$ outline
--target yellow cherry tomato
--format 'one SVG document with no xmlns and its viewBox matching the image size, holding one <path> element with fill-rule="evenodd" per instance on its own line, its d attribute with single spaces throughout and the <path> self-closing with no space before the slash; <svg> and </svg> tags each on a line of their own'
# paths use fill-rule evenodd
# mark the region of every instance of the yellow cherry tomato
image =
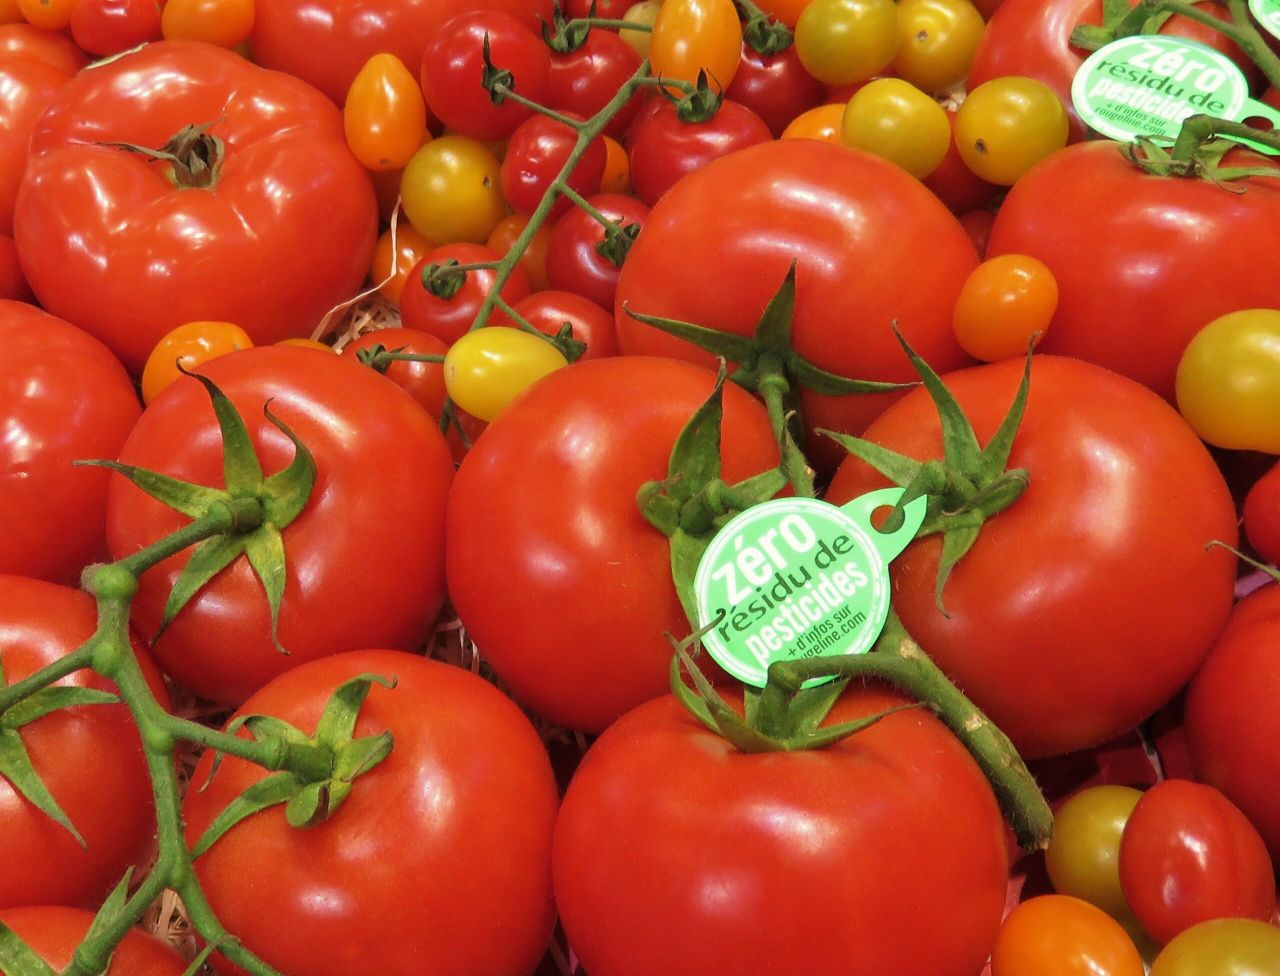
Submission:
<svg viewBox="0 0 1280 976">
<path fill-rule="evenodd" d="M 990 362 L 1024 356 L 1032 336 L 1046 331 L 1057 307 L 1058 291 L 1056 280 L 1049 268 L 1037 259 L 1025 255 L 1005 254 L 983 262 L 970 275 L 961 289 L 954 311 L 953 325 L 957 341 L 966 352 L 978 359 Z"/>
<path fill-rule="evenodd" d="M 712 88 L 721 91 L 727 90 L 736 74 L 740 60 L 743 41 L 741 24 L 733 0 L 665 0 L 654 22 L 649 54 L 653 75 L 694 83 L 700 71 L 705 70 Z"/>
<path fill-rule="evenodd" d="M 642 0 L 626 10 L 622 18 L 625 23 L 649 29 L 645 30 L 624 28 L 619 31 L 620 37 L 636 50 L 643 59 L 650 55 L 651 39 L 651 30 L 662 7 L 662 0 Z"/>
<path fill-rule="evenodd" d="M 202 364 L 234 351 L 251 348 L 253 341 L 244 329 L 233 323 L 217 321 L 194 321 L 177 327 L 161 338 L 148 357 L 141 378 L 141 389 L 144 402 L 149 404 L 181 375 L 177 367 L 178 362 L 189 372 Z"/>
<path fill-rule="evenodd" d="M 993 976 L 1144 976 L 1144 967 L 1140 954 L 1120 924 L 1100 909 L 1080 899 L 1062 895 L 1045 895 L 1024 901 L 1013 909 L 1001 927 L 992 953 L 991 968 Z"/>
<path fill-rule="evenodd" d="M 790 122 L 780 135 L 781 139 L 805 138 L 841 145 L 841 130 L 843 117 L 846 105 L 842 103 L 833 103 L 815 107 L 802 113 Z"/>
<path fill-rule="evenodd" d="M 552 229 L 550 223 L 545 223 L 536 230 L 524 253 L 519 260 L 518 266 L 524 271 L 532 292 L 546 291 L 550 286 L 547 270 L 547 255 Z M 504 218 L 495 228 L 485 244 L 490 250 L 504 257 L 528 224 L 528 216 L 513 214 Z"/>
<path fill-rule="evenodd" d="M 952 87 L 964 80 L 983 34 L 985 26 L 982 16 L 969 0 L 903 0 L 898 9 L 899 46 L 891 65 L 894 74 L 928 92 L 935 92 Z"/>
<path fill-rule="evenodd" d="M 629 156 L 627 152 L 618 141 L 607 135 L 602 137 L 606 148 L 606 166 L 601 182 L 600 193 L 626 194 L 631 188 Z"/>
<path fill-rule="evenodd" d="M 988 81 L 969 93 L 956 115 L 956 144 L 964 164 L 979 177 L 997 185 L 1011 186 L 1037 162 L 1066 145 L 1068 134 L 1068 117 L 1065 108 L 1054 91 L 1039 80 L 1020 76 L 1007 76 Z"/>
<path fill-rule="evenodd" d="M 1176 400 L 1183 417 L 1203 440 L 1220 447 L 1280 454 L 1280 309 L 1251 309 L 1230 313 L 1213 320 L 1195 335 L 1181 357 L 1175 379 Z"/>
<path fill-rule="evenodd" d="M 853 95 L 845 108 L 842 121 L 841 138 L 844 145 L 877 155 L 895 164 L 920 179 L 927 177 L 943 161 L 951 141 L 951 126 L 945 110 L 931 97 L 907 82 L 894 78 L 885 78 L 870 82 Z"/>
<path fill-rule="evenodd" d="M 816 78 L 830 85 L 842 86 L 863 81 L 883 71 L 891 63 L 899 44 L 897 7 L 893 0 L 813 0 L 799 16 L 795 29 L 795 50 L 805 69 Z"/>
<path fill-rule="evenodd" d="M 248 38 L 254 24 L 255 0 L 168 0 L 162 11 L 161 29 L 165 39 L 182 39 L 199 41 L 234 50 Z"/>
<path fill-rule="evenodd" d="M 370 266 L 370 283 L 379 285 L 379 293 L 388 301 L 398 305 L 404 285 L 410 271 L 425 254 L 437 246 L 422 235 L 407 222 L 402 220 L 397 224 L 394 251 L 392 245 L 392 235 L 390 229 L 383 232 L 376 243 Z M 394 257 L 395 275 L 391 276 Z"/>
<path fill-rule="evenodd" d="M 336 354 L 336 350 L 331 346 L 319 341 L 308 338 L 290 338 L 275 343 L 276 345 L 303 348 L 307 348 L 332 354 Z"/>
<path fill-rule="evenodd" d="M 450 397 L 464 410 L 482 420 L 491 421 L 518 395 L 542 377 L 568 364 L 565 358 L 550 342 L 519 329 L 495 327 L 479 329 L 465 334 L 452 345 L 446 354 L 443 366 L 446 389 Z"/>
<path fill-rule="evenodd" d="M 79 0 L 17 0 L 17 7 L 26 21 L 34 26 L 50 30 L 61 30 L 69 26 L 72 13 Z"/>
<path fill-rule="evenodd" d="M 1054 814 L 1053 834 L 1045 854 L 1046 868 L 1056 892 L 1082 899 L 1102 909 L 1115 918 L 1130 915 L 1130 910 L 1121 890 L 1119 872 L 1119 849 L 1124 827 L 1143 793 L 1135 788 L 1116 785 L 1102 785 L 1081 790 L 1068 799 Z"/>
<path fill-rule="evenodd" d="M 1188 928 L 1168 943 L 1153 962 L 1149 976 L 1280 976 L 1280 928 L 1257 920 L 1241 918 L 1227 918 L 1203 922 Z"/>
<path fill-rule="evenodd" d="M 381 53 L 370 57 L 351 83 L 343 110 L 345 136 L 353 154 L 368 169 L 381 171 L 401 169 L 407 164 L 428 137 L 426 106 L 418 79 L 395 54 Z"/>
<path fill-rule="evenodd" d="M 458 242 L 482 243 L 508 211 L 500 189 L 500 162 L 491 150 L 478 141 L 457 135 L 446 135 L 422 145 L 405 167 L 401 182 L 401 192 L 403 208 L 411 223 L 424 237 L 441 245 Z"/>
</svg>

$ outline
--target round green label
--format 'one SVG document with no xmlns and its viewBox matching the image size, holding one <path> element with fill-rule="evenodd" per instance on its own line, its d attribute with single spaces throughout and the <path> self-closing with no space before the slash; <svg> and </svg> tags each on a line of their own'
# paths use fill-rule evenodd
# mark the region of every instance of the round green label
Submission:
<svg viewBox="0 0 1280 976">
<path fill-rule="evenodd" d="M 842 507 L 807 498 L 776 499 L 753 507 L 733 518 L 716 534 L 700 561 L 694 582 L 700 626 L 707 629 L 701 643 L 720 666 L 744 683 L 763 688 L 769 665 L 776 661 L 863 653 L 869 650 L 883 628 L 889 609 L 888 563 L 913 538 L 924 517 L 927 499 L 919 498 L 906 506 L 904 523 L 892 533 L 881 532 L 871 526 L 871 513 L 896 503 L 903 491 L 895 488 L 866 494 Z"/>
<path fill-rule="evenodd" d="M 1249 0 L 1249 9 L 1262 27 L 1276 37 L 1280 37 L 1280 0 Z"/>
</svg>

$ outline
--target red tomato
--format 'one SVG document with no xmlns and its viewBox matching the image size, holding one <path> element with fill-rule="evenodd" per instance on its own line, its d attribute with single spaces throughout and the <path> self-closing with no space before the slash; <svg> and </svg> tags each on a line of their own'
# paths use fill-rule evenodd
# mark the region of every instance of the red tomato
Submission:
<svg viewBox="0 0 1280 976">
<path fill-rule="evenodd" d="M 617 354 L 617 344 L 613 316 L 606 309 L 575 293 L 555 290 L 548 290 L 530 295 L 516 304 L 514 308 L 528 323 L 547 335 L 556 335 L 566 322 L 572 327 L 572 337 L 587 345 L 579 361 L 610 357 Z M 492 324 L 511 324 L 504 320 Z"/>
<path fill-rule="evenodd" d="M 36 125 L 15 219 L 16 238 L 27 279 L 44 306 L 104 340 L 135 373 L 159 338 L 181 323 L 197 320 L 235 321 L 260 344 L 308 334 L 329 309 L 355 292 L 363 280 L 377 235 L 376 204 L 369 178 L 346 146 L 340 114 L 313 90 L 294 79 L 259 68 L 229 51 L 196 42 L 162 41 L 75 76 Z M 210 134 L 225 141 L 226 157 L 216 183 L 206 189 L 179 189 L 145 156 L 99 144 L 116 140 L 157 148 L 190 123 L 211 123 Z"/>
<path fill-rule="evenodd" d="M 952 138 L 942 162 L 922 181 L 953 213 L 960 214 L 983 208 L 992 201 L 999 188 L 974 174 L 962 160 L 955 141 L 955 111 L 948 110 L 947 115 L 952 131 Z"/>
<path fill-rule="evenodd" d="M 775 137 L 780 135 L 789 123 L 804 112 L 823 103 L 828 89 L 804 69 L 793 45 L 776 54 L 764 55 L 757 51 L 748 43 L 744 43 L 738 70 L 725 94 L 727 98 L 742 105 L 762 119 Z"/>
<path fill-rule="evenodd" d="M 1189 341 L 1205 324 L 1228 312 L 1253 308 L 1280 308 L 1280 277 L 1259 274 L 1250 262 L 1239 260 L 1240 250 L 1263 254 L 1280 247 L 1280 182 L 1257 177 L 1232 183 L 1238 192 L 1228 192 L 1208 180 L 1148 176 L 1125 159 L 1116 143 L 1095 141 L 1056 152 L 1018 181 L 1002 205 L 992 230 L 987 257 L 1014 252 L 1037 258 L 1050 268 L 1059 285 L 1059 305 L 1041 347 L 1044 351 L 1081 358 L 1127 375 L 1172 400 L 1177 364 Z M 1234 165 L 1270 165 L 1260 156 L 1242 153 Z M 1217 243 L 1228 236 L 1237 246 L 1226 250 Z M 1081 208 L 1082 193 L 1097 204 Z"/>
<path fill-rule="evenodd" d="M 576 293 L 605 308 L 613 308 L 620 268 L 598 250 L 605 237 L 605 228 L 593 217 L 576 207 L 564 215 L 552 229 L 547 247 L 546 264 L 549 283 L 552 288 Z M 618 194 L 602 194 L 588 199 L 589 203 L 623 230 L 629 227 L 642 227 L 648 218 L 649 208 L 634 197 Z"/>
<path fill-rule="evenodd" d="M 948 617 L 935 604 L 935 583 L 942 536 L 932 535 L 913 543 L 893 564 L 894 605 L 911 635 L 1017 745 L 1026 758 L 1060 754 L 1104 742 L 1145 718 L 1176 693 L 1203 660 L 1230 611 L 1235 559 L 1221 550 L 1205 552 L 1206 541 L 1235 539 L 1235 514 L 1228 490 L 1206 449 L 1171 407 L 1137 384 L 1086 363 L 1039 355 L 1034 360 L 1028 404 L 1008 466 L 1028 470 L 1031 484 L 1017 501 L 983 526 L 975 545 L 954 569 L 942 595 Z M 1008 360 L 946 376 L 947 385 L 971 420 L 980 444 L 989 441 L 1009 407 L 1022 374 L 1023 362 Z M 925 391 L 917 388 L 873 423 L 862 436 L 918 460 L 942 456 L 936 409 Z M 838 504 L 883 484 L 882 478 L 851 457 L 834 477 L 827 498 Z"/>
<path fill-rule="evenodd" d="M 678 118 L 674 103 L 664 102 L 641 123 L 630 137 L 631 180 L 635 195 L 652 207 L 665 192 L 683 177 L 703 168 L 710 162 L 750 146 L 771 141 L 773 137 L 767 125 L 750 109 L 726 99 L 711 119 L 697 123 L 685 123 Z"/>
<path fill-rule="evenodd" d="M 584 18 L 588 16 L 594 4 L 595 16 L 603 18 L 621 18 L 629 8 L 639 0 L 566 0 L 562 5 L 566 18 Z M 603 31 L 597 31 L 593 33 L 606 33 Z"/>
<path fill-rule="evenodd" d="M 88 57 L 64 32 L 41 29 L 25 23 L 0 24 L 0 56 L 17 55 L 43 61 L 64 71 L 69 75 L 77 72 L 88 63 Z"/>
<path fill-rule="evenodd" d="M 11 236 L 0 234 L 0 299 L 20 301 L 26 303 L 34 302 L 34 296 L 22 273 L 16 246 Z"/>
<path fill-rule="evenodd" d="M 533 30 L 538 27 L 540 17 L 551 19 L 551 0 L 269 0 L 257 3 L 250 44 L 258 64 L 302 78 L 341 104 L 353 79 L 369 58 L 378 53 L 391 52 L 412 69 L 421 62 L 423 51 L 441 26 L 453 17 L 472 10 L 499 10 L 518 17 Z"/>
<path fill-rule="evenodd" d="M 365 650 L 310 663 L 276 679 L 249 700 L 240 714 L 272 714 L 311 734 L 336 686 L 364 672 L 396 678 L 393 690 L 374 685 L 360 711 L 354 736 L 395 735 L 391 756 L 355 780 L 349 797 L 328 821 L 303 829 L 290 828 L 279 805 L 235 825 L 196 862 L 196 872 L 215 912 L 246 946 L 291 976 L 346 976 L 359 971 L 387 976 L 421 976 L 425 964 L 441 976 L 531 972 L 545 949 L 555 917 L 550 888 L 550 844 L 558 797 L 547 753 L 528 719 L 493 686 L 463 669 L 397 651 Z M 189 790 L 185 804 L 188 840 L 194 843 L 217 814 L 238 794 L 267 775 L 261 767 L 228 757 L 204 791 Z M 207 752 L 194 775 L 196 783 L 208 779 L 213 756 Z"/>
<path fill-rule="evenodd" d="M 976 253 L 981 260 L 985 258 L 990 234 L 995 220 L 995 213 L 987 210 L 974 210 L 960 215 L 958 219 L 961 225 L 969 236 Z"/>
<path fill-rule="evenodd" d="M 1263 559 L 1273 565 L 1280 563 L 1280 463 L 1276 463 L 1252 485 L 1246 497 L 1243 512 L 1243 527 L 1249 542 Z"/>
<path fill-rule="evenodd" d="M 119 53 L 134 46 L 161 38 L 161 16 L 159 0 L 77 0 L 70 22 L 71 36 L 78 46 L 91 54 L 103 56 Z"/>
<path fill-rule="evenodd" d="M 602 109 L 639 67 L 641 59 L 636 50 L 616 33 L 600 29 L 590 31 L 584 43 L 572 52 L 551 54 L 548 104 L 550 108 L 588 118 Z M 640 108 L 642 95 L 637 92 L 606 126 L 605 133 L 620 138 Z M 605 4 L 598 4 L 597 17 L 622 16 L 604 13 Z M 613 7 L 619 6 L 622 0 L 614 0 Z"/>
<path fill-rule="evenodd" d="M 114 458 L 140 415 L 140 405 L 130 380 L 120 364 L 102 344 L 77 328 L 32 306 L 12 301 L 0 301 L 0 348 L 4 348 L 5 366 L 0 372 L 0 411 L 4 432 L 0 439 L 0 571 L 70 583 L 77 582 L 83 568 L 104 555 L 108 472 L 100 468 L 71 467 L 76 459 Z"/>
<path fill-rule="evenodd" d="M 738 152 L 682 180 L 655 208 L 622 270 L 615 311 L 622 352 L 677 356 L 711 364 L 712 356 L 631 318 L 622 308 L 685 320 L 723 331 L 749 336 L 794 259 L 798 263 L 792 345 L 800 354 L 824 369 L 849 377 L 906 382 L 916 378 L 889 326 L 895 321 L 912 345 L 937 369 L 948 370 L 969 362 L 955 341 L 950 321 L 956 295 L 977 262 L 969 239 L 953 217 L 917 180 L 891 164 L 861 152 L 804 139 L 777 141 Z M 803 392 L 806 425 L 856 433 L 887 406 L 895 395 L 827 397 Z M 838 459 L 833 441 L 813 440 L 811 457 L 830 469 Z"/>
<path fill-rule="evenodd" d="M 922 711 L 894 715 L 825 750 L 747 755 L 707 730 L 670 696 L 642 705 L 620 720 L 595 743 L 572 779 L 556 827 L 553 857 L 556 896 L 566 933 L 587 972 L 603 974 L 679 973 L 874 976 L 973 976 L 991 950 L 1004 905 L 1008 868 L 1001 820 L 989 786 L 964 748 L 934 717 Z M 904 699 L 876 688 L 847 693 L 832 711 L 830 722 L 847 721 L 901 704 Z M 786 900 L 804 892 L 802 925 L 786 910 Z"/>
<path fill-rule="evenodd" d="M 495 105 L 482 83 L 484 42 L 487 37 L 493 66 L 512 72 L 514 89 L 526 98 L 545 103 L 549 88 L 550 61 L 548 48 L 531 29 L 515 17 L 496 11 L 483 11 L 456 16 L 437 31 L 422 53 L 420 80 L 432 116 L 460 134 L 482 141 L 502 140 L 510 136 L 520 123 L 534 114 L 532 109 L 511 99 Z"/>
<path fill-rule="evenodd" d="M 1162 945 L 1192 925 L 1218 918 L 1252 918 L 1268 923 L 1276 908 L 1275 872 L 1263 840 L 1244 814 L 1214 787 L 1183 780 L 1166 780 L 1149 789 L 1134 809 L 1125 826 L 1119 850 L 1120 880 L 1124 897 L 1143 928 Z"/>
<path fill-rule="evenodd" d="M 617 357 L 563 368 L 544 378 L 514 402 L 488 427 L 461 465 L 449 502 L 447 540 L 449 595 L 471 637 L 517 699 L 550 720 L 577 729 L 598 732 L 631 707 L 664 693 L 672 651 L 663 633 L 685 634 L 689 628 L 672 584 L 668 540 L 641 517 L 635 495 L 643 483 L 665 477 L 671 448 L 681 429 L 713 389 L 711 371 L 683 363 L 636 357 Z M 731 484 L 777 465 L 777 453 L 763 408 L 741 389 L 727 384 L 724 393 L 724 479 Z"/>
<path fill-rule="evenodd" d="M 396 361 L 391 363 L 383 375 L 411 394 L 433 418 L 438 419 L 446 396 L 442 364 L 411 361 Z M 443 356 L 449 348 L 444 341 L 431 334 L 406 328 L 385 328 L 363 334 L 343 348 L 343 355 L 354 358 L 359 351 L 379 345 L 390 351 Z"/>
<path fill-rule="evenodd" d="M 43 906 L 8 909 L 0 913 L 0 922 L 14 931 L 49 965 L 60 972 L 70 965 L 74 951 L 87 934 L 94 918 L 91 912 L 70 908 Z M 115 951 L 103 976 L 183 976 L 188 962 L 151 934 L 133 929 L 128 931 Z"/>
<path fill-rule="evenodd" d="M 578 138 L 577 131 L 560 121 L 536 113 L 521 123 L 511 135 L 501 164 L 500 183 L 503 197 L 513 210 L 526 216 L 533 213 L 575 149 Z M 602 138 L 598 136 L 589 143 L 566 180 L 568 186 L 585 198 L 599 193 L 607 159 L 607 151 Z M 551 219 L 562 214 L 574 204 L 562 196 L 552 208 Z"/>
<path fill-rule="evenodd" d="M 150 784 L 137 731 L 125 704 L 92 704 L 59 710 L 20 727 L 19 734 L 43 784 L 87 843 L 85 848 L 63 827 L 27 801 L 2 775 L 0 779 L 0 856 L 7 867 L 0 875 L 0 908 L 37 904 L 61 904 L 95 907 L 130 866 L 141 869 L 153 853 L 155 826 Z M 0 656 L 9 686 L 71 653 L 94 634 L 98 620 L 94 599 L 77 590 L 16 576 L 0 575 Z M 89 688 L 114 694 L 116 687 L 89 670 L 80 670 L 56 683 L 60 686 Z M 160 677 L 149 660 L 146 665 L 160 688 Z"/>
<path fill-rule="evenodd" d="M 1185 727 L 1190 755 L 1196 778 L 1219 789 L 1245 814 L 1262 835 L 1274 860 L 1280 859 L 1280 792 L 1273 787 L 1280 775 L 1280 715 L 1274 706 L 1280 691 L 1280 656 L 1274 652 L 1280 637 L 1280 586 L 1267 586 L 1244 598 L 1191 684 L 1187 698 Z"/>
<path fill-rule="evenodd" d="M 283 469 L 293 457 L 293 445 L 262 415 L 265 401 L 312 451 L 319 473 L 307 508 L 282 532 L 288 574 L 279 619 L 279 641 L 291 654 L 284 657 L 272 643 L 268 605 L 261 585 L 243 556 L 222 572 L 181 611 L 153 648 L 163 668 L 188 689 L 219 702 L 238 703 L 272 677 L 300 663 L 372 642 L 407 649 L 421 645 L 443 600 L 443 505 L 453 470 L 448 451 L 435 425 L 413 399 L 366 368 L 327 352 L 274 345 L 246 350 L 212 361 L 202 372 L 220 386 L 242 414 L 267 474 Z M 196 381 L 184 377 L 149 406 L 121 451 L 120 460 L 199 484 L 222 485 L 222 448 L 206 392 Z M 188 520 L 115 475 L 109 496 L 108 541 L 117 559 L 181 527 Z M 166 597 L 190 555 L 185 551 L 144 574 L 133 608 L 134 623 L 147 638 L 157 633 Z M 371 466 L 380 473 L 376 481 L 366 477 Z"/>
<path fill-rule="evenodd" d="M 12 236 L 14 211 L 18 191 L 27 162 L 30 138 L 37 120 L 54 100 L 58 93 L 71 79 L 73 72 L 38 58 L 3 54 L 0 58 L 0 232 Z"/>
<path fill-rule="evenodd" d="M 401 319 L 406 328 L 427 332 L 450 344 L 469 331 L 481 304 L 492 289 L 497 273 L 490 268 L 467 271 L 461 288 L 449 298 L 438 297 L 427 290 L 422 281 L 423 272 L 432 265 L 443 265 L 450 260 L 465 264 L 499 261 L 499 255 L 482 245 L 459 243 L 440 247 L 426 253 L 410 273 L 401 294 L 400 305 Z M 509 304 L 514 304 L 529 294 L 529 285 L 521 269 L 517 265 L 499 294 Z"/>
</svg>

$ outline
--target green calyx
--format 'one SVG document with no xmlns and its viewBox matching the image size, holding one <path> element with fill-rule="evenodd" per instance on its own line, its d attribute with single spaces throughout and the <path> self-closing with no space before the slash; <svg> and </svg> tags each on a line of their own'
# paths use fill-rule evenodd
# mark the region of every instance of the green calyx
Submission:
<svg viewBox="0 0 1280 976">
<path fill-rule="evenodd" d="M 482 54 L 483 64 L 481 82 L 482 86 L 488 94 L 491 101 L 495 106 L 500 106 L 505 102 L 507 92 L 514 92 L 516 88 L 515 78 L 511 71 L 497 67 L 492 61 L 489 36 L 486 31 L 483 39 L 482 48 Z"/>
<path fill-rule="evenodd" d="M 197 522 L 216 520 L 223 531 L 198 543 L 169 595 L 154 643 L 191 599 L 222 570 L 244 554 L 262 585 L 270 608 L 273 641 L 280 653 L 287 653 L 278 639 L 278 617 L 286 582 L 286 558 L 282 532 L 304 510 L 314 485 L 317 467 L 310 452 L 281 419 L 271 412 L 269 403 L 264 408 L 265 417 L 294 444 L 295 453 L 291 464 L 271 476 L 265 476 L 243 420 L 229 399 L 207 377 L 187 373 L 202 384 L 210 396 L 223 440 L 224 489 L 184 482 L 165 475 L 113 461 L 76 462 L 105 467 L 122 474 L 149 495 Z"/>
<path fill-rule="evenodd" d="M 794 35 L 792 29 L 782 22 L 773 19 L 753 5 L 743 26 L 743 38 L 745 43 L 758 53 L 765 56 L 776 55 L 790 48 L 794 42 Z"/>
<path fill-rule="evenodd" d="M 597 16 L 597 0 L 592 0 L 585 19 L 568 20 L 564 17 L 561 5 L 558 0 L 554 0 L 551 23 L 543 20 L 540 28 L 543 41 L 554 52 L 562 54 L 571 53 L 579 49 L 586 41 L 591 29 L 590 21 Z"/>
<path fill-rule="evenodd" d="M 698 124 L 709 120 L 716 114 L 724 100 L 723 91 L 717 80 L 715 89 L 711 87 L 709 75 L 704 69 L 700 69 L 693 87 L 678 94 L 664 86 L 659 89 L 663 96 L 674 104 L 677 118 L 686 124 Z"/>
<path fill-rule="evenodd" d="M 1075 47 L 1090 51 L 1096 50 L 1115 40 L 1140 34 L 1156 34 L 1173 14 L 1163 10 L 1154 10 L 1140 1 L 1131 7 L 1128 0 L 1102 0 L 1103 22 L 1099 25 L 1080 25 L 1073 30 L 1070 37 L 1070 44 Z"/>
<path fill-rule="evenodd" d="M 1032 357 L 1029 347 L 1023 376 L 1008 414 L 986 447 L 979 445 L 974 430 L 955 399 L 935 371 L 912 349 L 895 326 L 894 331 L 935 405 L 941 421 L 944 459 L 919 462 L 860 438 L 824 431 L 847 450 L 905 490 L 883 527 L 890 530 L 903 519 L 902 507 L 923 495 L 929 499 L 927 513 L 917 537 L 940 533 L 943 537 L 942 553 L 935 585 L 935 598 L 939 610 L 946 616 L 942 592 L 952 570 L 975 543 L 986 520 L 1011 505 L 1029 485 L 1029 474 L 1023 469 L 1006 470 L 1016 433 L 1021 423 L 1029 393 Z"/>
<path fill-rule="evenodd" d="M 667 479 L 646 483 L 638 490 L 637 503 L 644 518 L 669 538 L 673 581 L 688 619 L 696 627 L 696 606 L 692 584 L 699 562 L 714 533 L 736 513 L 775 496 L 787 483 L 781 470 L 771 469 L 730 487 L 721 478 L 720 444 L 723 413 L 723 388 L 726 372 L 722 364 L 711 396 L 695 413 L 677 439 L 669 459 Z"/>
<path fill-rule="evenodd" d="M 432 264 L 422 270 L 421 277 L 423 287 L 432 295 L 446 301 L 452 299 L 466 282 L 466 272 L 457 259 L 447 259 L 444 263 Z"/>
<path fill-rule="evenodd" d="M 217 183 L 225 155 L 225 143 L 207 131 L 214 123 L 186 126 L 161 148 L 156 149 L 123 142 L 103 142 L 103 146 L 136 153 L 169 164 L 169 179 L 178 189 L 210 189 Z"/>
<path fill-rule="evenodd" d="M 357 778 L 377 766 L 391 754 L 394 744 L 391 732 L 357 738 L 353 735 L 358 715 L 374 683 L 390 689 L 395 687 L 395 679 L 364 673 L 342 684 L 331 696 L 311 737 L 281 719 L 264 715 L 245 715 L 228 725 L 229 734 L 245 728 L 257 742 L 276 748 L 280 770 L 248 787 L 219 814 L 201 836 L 191 852 L 198 858 L 240 821 L 268 807 L 283 805 L 288 823 L 298 829 L 320 824 L 332 817 L 349 796 Z M 222 756 L 216 756 L 210 775 L 210 781 L 217 772 Z"/>
<path fill-rule="evenodd" d="M 1280 170 L 1270 166 L 1223 166 L 1226 154 L 1241 147 L 1237 140 L 1246 140 L 1268 145 L 1280 152 L 1280 137 L 1275 133 L 1258 130 L 1240 123 L 1198 114 L 1185 120 L 1173 146 L 1167 148 L 1146 137 L 1137 137 L 1134 142 L 1123 146 L 1122 151 L 1129 162 L 1149 175 L 1172 178 L 1203 179 L 1227 191 L 1242 193 L 1246 188 L 1233 182 L 1252 177 L 1280 177 Z"/>
<path fill-rule="evenodd" d="M 625 224 L 611 221 L 605 229 L 604 237 L 594 246 L 595 252 L 608 261 L 616 268 L 620 269 L 625 261 L 627 255 L 639 236 L 641 225 L 637 223 Z"/>
</svg>

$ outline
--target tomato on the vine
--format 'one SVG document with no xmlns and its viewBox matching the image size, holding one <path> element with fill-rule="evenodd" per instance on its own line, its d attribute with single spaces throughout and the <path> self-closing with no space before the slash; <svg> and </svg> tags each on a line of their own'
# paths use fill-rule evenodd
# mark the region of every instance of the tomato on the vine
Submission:
<svg viewBox="0 0 1280 976">
<path fill-rule="evenodd" d="M 584 343 L 586 347 L 578 361 L 605 358 L 617 354 L 617 342 L 613 316 L 608 310 L 576 293 L 557 290 L 545 290 L 530 295 L 515 304 L 514 309 L 527 323 L 547 335 L 556 335 L 565 324 L 570 325 L 573 338 Z M 501 316 L 495 316 L 490 324 L 505 325 L 510 323 Z"/>
<path fill-rule="evenodd" d="M 400 304 L 401 320 L 405 327 L 430 333 L 451 344 L 469 330 L 481 305 L 492 290 L 498 276 L 493 268 L 479 268 L 465 271 L 463 280 L 455 291 L 450 284 L 439 295 L 428 289 L 422 274 L 434 265 L 444 269 L 451 261 L 461 265 L 499 262 L 500 256 L 482 245 L 460 243 L 440 247 L 426 253 L 411 270 L 401 295 Z M 509 305 L 516 303 L 531 292 L 522 270 L 517 265 L 503 286 L 498 296 Z"/>
<path fill-rule="evenodd" d="M 439 418 L 446 396 L 442 362 L 424 362 L 409 360 L 398 360 L 390 363 L 382 374 L 406 391 L 434 418 Z M 449 348 L 444 341 L 428 333 L 406 328 L 390 327 L 367 332 L 346 345 L 342 351 L 344 356 L 354 357 L 361 351 L 380 345 L 387 351 L 444 357 Z"/>
<path fill-rule="evenodd" d="M 547 246 L 547 275 L 552 288 L 576 293 L 605 308 L 612 309 L 620 273 L 620 267 L 601 252 L 600 247 L 606 236 L 606 230 L 593 216 L 577 207 L 559 219 L 552 231 Z M 649 208 L 635 197 L 616 194 L 601 194 L 587 201 L 610 221 L 625 231 L 630 227 L 633 234 L 638 234 L 648 218 Z"/>
<path fill-rule="evenodd" d="M 548 274 L 547 259 L 553 224 L 545 221 L 534 232 L 518 261 L 518 267 L 524 273 L 532 292 L 539 292 L 551 287 Z M 529 218 L 520 214 L 510 214 L 502 219 L 494 228 L 485 243 L 488 248 L 501 257 L 507 256 L 528 225 Z"/>
<path fill-rule="evenodd" d="M 564 122 L 538 113 L 521 123 L 511 135 L 500 168 L 500 185 L 503 197 L 511 208 L 521 214 L 532 215 L 576 148 L 579 132 Z M 585 198 L 599 192 L 607 158 L 607 150 L 600 135 L 589 142 L 565 182 L 569 188 Z M 553 220 L 574 204 L 562 195 L 553 206 L 550 215 Z"/>
<path fill-rule="evenodd" d="M 636 50 L 617 33 L 601 29 L 592 29 L 582 44 L 571 52 L 551 54 L 547 107 L 588 118 L 600 111 L 617 93 L 621 87 L 639 68 L 641 59 Z M 605 134 L 621 137 L 640 107 L 642 96 L 637 92 L 605 126 Z M 597 16 L 610 17 L 598 9 Z"/>
<path fill-rule="evenodd" d="M 564 355 L 553 345 L 542 337 L 517 329 L 492 328 L 475 330 L 460 337 L 450 346 L 444 362 L 444 379 L 449 396 L 464 410 L 481 420 L 491 422 L 516 398 L 541 379 L 568 364 Z"/>
</svg>

